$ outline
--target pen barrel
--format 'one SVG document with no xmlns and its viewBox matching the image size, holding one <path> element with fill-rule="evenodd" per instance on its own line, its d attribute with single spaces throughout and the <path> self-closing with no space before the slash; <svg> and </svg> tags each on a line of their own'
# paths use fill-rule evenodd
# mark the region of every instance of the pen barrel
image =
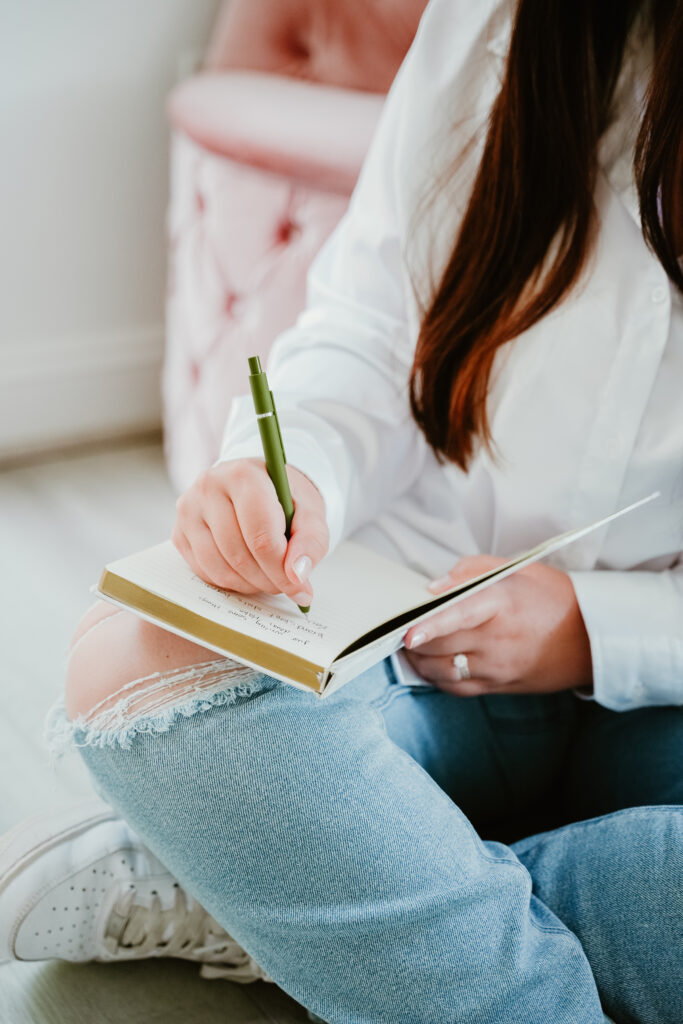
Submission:
<svg viewBox="0 0 683 1024">
<path fill-rule="evenodd" d="M 289 539 L 294 509 L 285 466 L 286 462 L 282 440 L 273 397 L 268 385 L 266 374 L 260 370 L 260 361 L 256 357 L 249 360 L 250 373 L 249 381 L 265 458 L 267 471 L 275 488 L 278 499 L 284 511 L 286 524 L 285 535 Z"/>
<path fill-rule="evenodd" d="M 277 422 L 274 415 L 261 415 L 257 421 L 264 451 L 267 470 L 275 488 L 278 499 L 284 511 L 286 523 L 286 536 L 289 540 L 292 519 L 294 511 L 280 438 Z"/>
<path fill-rule="evenodd" d="M 273 411 L 273 406 L 271 394 L 265 373 L 260 372 L 258 373 L 253 373 L 249 375 L 249 383 L 255 408 L 258 414 L 268 411 Z"/>
</svg>

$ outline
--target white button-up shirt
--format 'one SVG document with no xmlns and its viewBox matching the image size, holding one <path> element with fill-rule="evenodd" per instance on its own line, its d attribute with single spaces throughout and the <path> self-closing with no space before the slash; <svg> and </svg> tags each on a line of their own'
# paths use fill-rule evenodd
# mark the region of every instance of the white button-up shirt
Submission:
<svg viewBox="0 0 683 1024">
<path fill-rule="evenodd" d="M 480 446 L 467 473 L 451 463 L 439 465 L 410 414 L 408 379 L 419 329 L 420 309 L 450 252 L 482 149 L 487 116 L 501 84 L 514 4 L 489 1 L 430 0 L 412 46 L 394 82 L 348 210 L 309 270 L 306 307 L 294 325 L 275 340 L 266 366 L 278 407 L 287 460 L 309 476 L 323 494 L 332 547 L 348 536 L 431 576 L 442 576 L 460 557 L 480 553 L 510 556 L 555 534 L 593 521 L 658 489 L 660 499 L 571 545 L 550 561 L 570 574 L 590 638 L 596 700 L 613 710 L 683 702 L 683 302 L 642 237 L 630 167 L 651 50 L 647 39 L 633 32 L 615 96 L 615 117 L 600 146 L 601 169 L 595 195 L 599 224 L 596 246 L 578 284 L 556 309 L 497 353 L 487 404 L 495 454 Z M 219 460 L 263 455 L 250 396 L 233 401 Z M 468 155 L 425 207 L 419 201 L 469 139 Z"/>
</svg>

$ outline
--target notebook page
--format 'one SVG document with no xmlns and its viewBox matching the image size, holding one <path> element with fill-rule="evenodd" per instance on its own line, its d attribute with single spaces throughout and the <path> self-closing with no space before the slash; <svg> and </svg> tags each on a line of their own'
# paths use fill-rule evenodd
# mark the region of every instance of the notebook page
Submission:
<svg viewBox="0 0 683 1024">
<path fill-rule="evenodd" d="M 426 587 L 428 578 L 351 541 L 343 542 L 311 572 L 314 595 L 310 613 L 304 614 L 283 594 L 246 596 L 212 587 L 196 576 L 169 540 L 143 551 L 108 564 L 107 570 L 159 596 L 219 624 L 322 665 L 329 665 L 335 656 L 372 625 L 386 620 L 430 597 Z"/>
</svg>

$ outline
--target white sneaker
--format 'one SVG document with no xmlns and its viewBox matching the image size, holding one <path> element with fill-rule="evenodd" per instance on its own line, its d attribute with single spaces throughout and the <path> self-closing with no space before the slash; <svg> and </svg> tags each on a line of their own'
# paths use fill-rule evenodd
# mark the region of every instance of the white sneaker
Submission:
<svg viewBox="0 0 683 1024">
<path fill-rule="evenodd" d="M 98 961 L 110 962 L 151 957 L 175 957 L 202 963 L 201 975 L 246 983 L 261 979 L 271 981 L 264 971 L 175 879 L 112 808 L 98 800 L 90 800 L 26 820 L 0 838 L 0 961 L 61 959 L 73 962 Z"/>
</svg>

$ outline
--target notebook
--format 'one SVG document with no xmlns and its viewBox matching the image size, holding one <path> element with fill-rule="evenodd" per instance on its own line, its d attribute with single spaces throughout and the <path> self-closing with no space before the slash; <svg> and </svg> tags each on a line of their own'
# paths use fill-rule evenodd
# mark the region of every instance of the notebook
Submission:
<svg viewBox="0 0 683 1024">
<path fill-rule="evenodd" d="M 354 541 L 343 541 L 313 569 L 310 578 L 314 593 L 310 614 L 303 614 L 285 595 L 242 595 L 207 584 L 195 574 L 169 540 L 107 564 L 92 592 L 178 635 L 323 698 L 401 647 L 408 627 L 527 566 L 657 497 L 657 492 L 591 524 L 554 537 L 484 573 L 435 596 L 426 589 L 429 578 Z"/>
</svg>

